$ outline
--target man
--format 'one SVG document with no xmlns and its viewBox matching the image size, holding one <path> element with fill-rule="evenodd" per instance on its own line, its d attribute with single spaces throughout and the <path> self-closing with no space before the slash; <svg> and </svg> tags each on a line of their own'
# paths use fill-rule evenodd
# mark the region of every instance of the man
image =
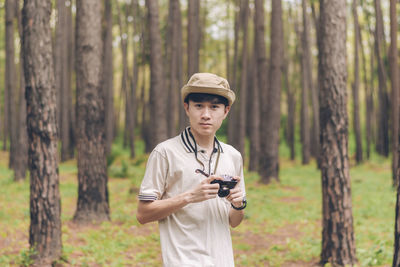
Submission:
<svg viewBox="0 0 400 267">
<path fill-rule="evenodd" d="M 137 215 L 138 221 L 143 224 L 148 222 L 159 221 L 160 239 L 164 266 L 234 266 L 233 252 L 229 226 L 235 227 L 240 224 L 244 216 L 243 210 L 246 206 L 244 181 L 243 176 L 243 164 L 241 154 L 231 146 L 218 141 L 215 134 L 226 117 L 235 99 L 235 94 L 230 88 L 227 80 L 216 75 L 208 73 L 198 73 L 193 75 L 181 91 L 185 111 L 189 119 L 190 125 L 179 135 L 161 143 L 153 150 L 149 157 L 144 177 L 140 188 Z M 237 184 L 226 197 L 217 196 L 220 186 L 215 180 L 222 181 L 226 175 L 233 177 Z"/>
</svg>

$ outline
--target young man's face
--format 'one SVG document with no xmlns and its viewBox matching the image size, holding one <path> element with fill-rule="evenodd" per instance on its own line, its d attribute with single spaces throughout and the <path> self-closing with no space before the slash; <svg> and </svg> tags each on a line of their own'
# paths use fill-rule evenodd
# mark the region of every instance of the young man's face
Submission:
<svg viewBox="0 0 400 267">
<path fill-rule="evenodd" d="M 191 128 L 196 134 L 203 136 L 214 136 L 216 132 L 220 127 L 223 121 L 226 117 L 230 109 L 230 106 L 226 106 L 223 104 L 218 104 L 207 101 L 203 102 L 195 102 L 190 99 L 188 103 L 184 103 L 184 107 L 187 115 L 189 119 Z"/>
</svg>

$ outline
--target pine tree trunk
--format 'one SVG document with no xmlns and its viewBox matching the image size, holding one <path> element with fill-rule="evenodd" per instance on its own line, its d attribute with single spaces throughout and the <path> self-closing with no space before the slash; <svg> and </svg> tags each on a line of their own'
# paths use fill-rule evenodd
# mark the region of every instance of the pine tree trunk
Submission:
<svg viewBox="0 0 400 267">
<path fill-rule="evenodd" d="M 101 84 L 102 62 L 101 14 L 101 3 L 95 0 L 77 0 L 76 28 L 76 59 L 77 103 L 78 171 L 78 181 L 79 183 L 77 208 L 74 217 L 75 222 L 82 223 L 99 222 L 110 219 L 109 203 L 107 183 L 108 183 L 106 158 L 105 151 L 105 137 L 104 128 L 105 124 L 104 103 Z"/>
<path fill-rule="evenodd" d="M 236 1 L 235 4 L 234 28 L 234 47 L 233 64 L 231 76 L 231 80 L 229 80 L 230 85 L 231 89 L 235 92 L 237 91 L 237 77 L 239 62 L 239 49 L 240 21 L 242 10 L 238 4 L 241 1 Z M 236 129 L 237 129 L 236 125 L 237 119 L 236 117 L 235 106 L 230 113 L 227 119 L 227 135 L 228 143 L 235 147 L 237 147 L 235 135 L 236 135 Z"/>
<path fill-rule="evenodd" d="M 266 123 L 261 121 L 262 118 L 266 119 L 266 109 L 268 85 L 268 73 L 266 51 L 265 37 L 264 12 L 264 0 L 255 0 L 255 19 L 255 49 L 257 58 L 256 61 L 257 78 L 259 89 L 259 97 L 260 119 L 260 150 L 258 167 L 262 164 L 261 160 L 261 150 L 264 150 L 266 146 L 266 132 L 268 131 Z"/>
<path fill-rule="evenodd" d="M 360 50 L 361 51 L 363 75 L 363 81 L 365 89 L 365 112 L 366 110 L 365 116 L 366 114 L 365 121 L 365 126 L 366 148 L 366 156 L 368 160 L 370 157 L 370 145 L 372 138 L 372 123 L 373 113 L 372 92 L 372 88 L 369 84 L 368 79 L 367 69 L 367 65 L 362 38 L 361 30 L 362 29 L 358 28 L 358 38 Z M 371 55 L 371 61 L 373 57 L 373 52 Z M 373 64 L 369 65 L 372 69 Z"/>
<path fill-rule="evenodd" d="M 16 137 L 16 132 L 17 124 L 15 94 L 17 87 L 15 82 L 16 80 L 16 69 L 14 60 L 15 56 L 14 39 L 14 32 L 15 8 L 16 0 L 6 0 L 5 5 L 5 14 L 6 12 L 5 20 L 6 24 L 5 47 L 6 56 L 5 77 L 5 86 L 6 96 L 5 100 L 7 111 L 4 118 L 7 124 L 5 124 L 5 131 L 6 137 L 9 137 L 10 143 L 9 164 L 9 168 L 12 169 L 14 168 L 15 156 L 15 147 L 17 142 Z"/>
<path fill-rule="evenodd" d="M 322 241 L 321 264 L 329 263 L 333 266 L 339 266 L 352 265 L 356 263 L 355 247 L 352 212 L 351 187 L 349 172 L 348 147 L 348 125 L 346 83 L 347 77 L 346 48 L 346 0 L 330 1 L 320 0 L 319 52 L 320 106 L 321 150 L 321 165 L 323 208 L 323 222 Z"/>
<path fill-rule="evenodd" d="M 400 182 L 396 177 L 398 166 L 398 162 L 399 136 L 399 75 L 398 58 L 397 37 L 397 33 L 398 27 L 397 23 L 396 6 L 396 1 L 390 0 L 390 31 L 391 41 L 389 57 L 390 69 L 391 84 L 392 90 L 391 96 L 392 104 L 391 102 L 392 114 L 392 174 L 393 184 L 396 185 Z"/>
<path fill-rule="evenodd" d="M 188 79 L 195 73 L 199 72 L 199 60 L 200 38 L 199 16 L 200 6 L 200 1 L 188 1 L 188 34 L 187 38 L 188 46 Z"/>
<path fill-rule="evenodd" d="M 114 137 L 114 107 L 113 84 L 113 50 L 112 43 L 113 39 L 112 34 L 112 5 L 111 0 L 104 0 L 104 13 L 103 44 L 104 42 L 102 63 L 103 67 L 102 82 L 102 90 L 104 95 L 105 113 L 105 124 L 106 146 L 106 155 L 109 155 L 111 151 L 111 148 Z"/>
<path fill-rule="evenodd" d="M 375 8 L 376 19 L 375 36 L 375 52 L 378 65 L 378 72 L 379 90 L 378 94 L 379 98 L 379 107 L 378 128 L 377 126 L 378 133 L 376 145 L 377 149 L 377 152 L 384 156 L 388 156 L 389 152 L 389 127 L 388 123 L 389 117 L 389 103 L 386 84 L 387 80 L 387 76 L 383 60 L 383 52 L 387 50 L 384 49 L 385 46 L 383 37 L 385 35 L 382 31 L 383 28 L 382 23 L 382 13 L 381 9 L 380 0 L 374 0 Z"/>
<path fill-rule="evenodd" d="M 266 132 L 263 132 L 261 138 L 266 140 L 264 142 L 265 146 L 262 148 L 260 160 L 260 171 L 261 181 L 264 183 L 268 183 L 273 179 L 279 180 L 279 140 L 280 120 L 281 116 L 280 109 L 281 87 L 283 56 L 283 34 L 282 11 L 282 5 L 281 0 L 272 0 L 271 19 L 271 38 L 270 59 L 269 82 L 269 86 L 266 109 L 266 114 L 263 115 L 264 121 L 260 124 L 266 124 Z"/>
<path fill-rule="evenodd" d="M 311 72 L 309 61 L 309 53 L 308 30 L 308 23 L 306 11 L 306 1 L 302 0 L 303 29 L 301 37 L 302 50 L 301 57 L 301 79 L 302 83 L 301 104 L 301 132 L 302 154 L 302 164 L 308 164 L 310 160 L 310 152 L 311 154 L 310 145 L 310 134 L 309 111 L 309 105 L 308 101 L 309 97 L 309 93 L 311 86 L 308 72 Z"/>
<path fill-rule="evenodd" d="M 239 93 L 238 103 L 236 103 L 236 113 L 238 121 L 236 130 L 237 134 L 237 139 L 235 143 L 243 158 L 245 158 L 245 151 L 246 129 L 246 116 L 247 110 L 246 106 L 247 92 L 246 83 L 247 85 L 248 51 L 248 30 L 249 6 L 249 0 L 242 0 L 243 15 L 242 20 L 243 29 L 242 42 L 243 42 L 241 54 L 241 59 L 242 63 Z"/>
<path fill-rule="evenodd" d="M 38 266 L 51 266 L 50 264 L 60 258 L 62 251 L 61 226 L 61 206 L 59 188 L 59 177 L 58 173 L 57 148 L 58 137 L 56 121 L 56 93 L 54 75 L 50 22 L 51 8 L 51 1 L 25 0 L 23 11 L 23 41 L 24 69 L 26 85 L 27 119 L 29 146 L 30 194 L 30 216 L 29 241 L 30 247 L 37 252 L 32 258 Z"/>
<path fill-rule="evenodd" d="M 360 110 L 359 103 L 359 86 L 360 82 L 359 73 L 359 47 L 360 43 L 359 36 L 358 31 L 359 33 L 359 27 L 357 9 L 358 5 L 357 0 L 353 0 L 353 7 L 352 7 L 354 23 L 355 34 L 354 43 L 354 80 L 352 88 L 353 90 L 353 124 L 355 136 L 356 146 L 356 162 L 360 164 L 363 160 L 362 139 L 361 134 L 361 130 L 359 108 Z"/>
<path fill-rule="evenodd" d="M 56 31 L 56 51 L 55 56 L 56 82 L 59 94 L 58 94 L 60 107 L 59 112 L 59 119 L 61 146 L 61 161 L 65 161 L 70 159 L 74 156 L 71 154 L 70 119 L 70 110 L 69 95 L 71 90 L 70 85 L 70 80 L 68 62 L 69 55 L 68 44 L 68 17 L 66 4 L 66 0 L 57 0 L 57 13 L 58 17 Z"/>
<path fill-rule="evenodd" d="M 179 107 L 180 100 L 180 96 L 179 92 L 182 85 L 178 83 L 180 79 L 179 74 L 179 55 L 181 52 L 182 46 L 180 42 L 182 39 L 182 37 L 178 35 L 181 34 L 181 21 L 180 4 L 178 0 L 169 0 L 169 14 L 168 29 L 169 43 L 167 43 L 169 60 L 169 65 L 167 70 L 169 78 L 168 98 L 169 102 L 168 114 L 168 136 L 171 137 L 175 136 L 177 134 L 178 118 Z"/>
<path fill-rule="evenodd" d="M 252 119 L 248 119 L 250 148 L 249 149 L 249 171 L 258 171 L 259 157 L 260 149 L 260 106 L 259 87 L 257 73 L 257 66 L 256 61 L 257 55 L 257 51 L 254 47 L 251 63 L 250 66 L 252 69 L 250 72 L 252 84 L 248 87 L 249 89 L 249 98 L 252 104 L 249 107 L 249 117 Z M 255 48 L 255 42 L 254 45 Z"/>
<path fill-rule="evenodd" d="M 159 22 L 158 1 L 146 0 L 146 4 L 148 11 L 149 38 L 150 44 L 150 70 L 151 74 L 150 97 L 150 120 L 155 127 L 150 127 L 151 132 L 150 145 L 150 149 L 154 148 L 159 143 L 167 138 L 167 130 L 168 132 L 166 116 L 166 91 L 164 87 L 164 79 L 162 59 L 162 41 L 159 26 Z"/>
<path fill-rule="evenodd" d="M 21 47 L 20 54 L 20 78 L 19 76 L 20 83 L 19 102 L 18 106 L 19 110 L 18 114 L 17 137 L 16 154 L 14 165 L 14 180 L 16 181 L 25 180 L 28 167 L 28 141 L 26 120 L 27 120 L 26 102 L 25 95 L 25 89 L 24 64 L 24 52 Z M 23 40 L 22 15 L 18 7 L 16 11 L 18 18 L 18 28 L 20 40 Z M 19 5 L 18 0 L 17 1 L 17 8 Z"/>
</svg>

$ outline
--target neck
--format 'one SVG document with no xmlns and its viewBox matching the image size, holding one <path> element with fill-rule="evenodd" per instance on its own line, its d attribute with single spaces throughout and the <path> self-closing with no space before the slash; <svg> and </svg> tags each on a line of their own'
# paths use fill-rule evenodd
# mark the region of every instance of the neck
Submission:
<svg viewBox="0 0 400 267">
<path fill-rule="evenodd" d="M 196 143 L 200 146 L 204 148 L 209 152 L 213 150 L 214 148 L 214 135 L 212 136 L 210 135 L 209 137 L 208 135 L 206 136 L 200 135 L 194 131 L 192 129 L 191 131 L 195 139 Z"/>
</svg>

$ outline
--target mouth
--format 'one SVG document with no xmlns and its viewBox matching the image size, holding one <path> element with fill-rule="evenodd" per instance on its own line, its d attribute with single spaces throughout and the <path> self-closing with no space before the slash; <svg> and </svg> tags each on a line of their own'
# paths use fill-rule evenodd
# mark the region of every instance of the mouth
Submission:
<svg viewBox="0 0 400 267">
<path fill-rule="evenodd" d="M 200 123 L 200 125 L 204 127 L 209 127 L 213 125 L 209 123 L 208 123 Z"/>
</svg>

